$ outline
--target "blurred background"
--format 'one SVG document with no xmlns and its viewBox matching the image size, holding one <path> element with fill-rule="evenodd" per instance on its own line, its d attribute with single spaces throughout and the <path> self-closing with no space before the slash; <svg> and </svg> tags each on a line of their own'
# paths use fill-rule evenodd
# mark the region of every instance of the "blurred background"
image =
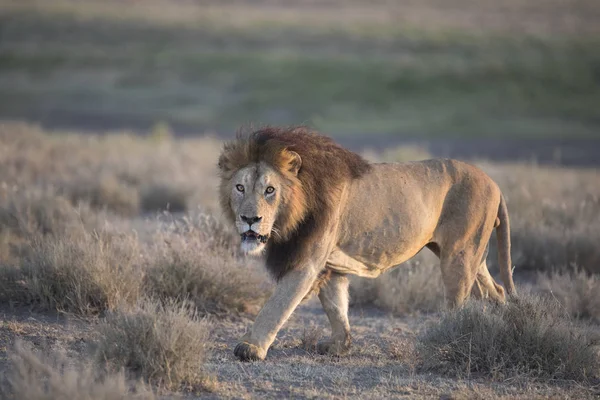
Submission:
<svg viewBox="0 0 600 400">
<path fill-rule="evenodd" d="M 369 147 L 379 150 L 402 144 L 415 144 L 436 156 L 582 165 L 600 164 L 600 3 L 596 0 L 320 0 L 0 0 L 0 119 L 23 120 L 41 124 L 45 128 L 85 131 L 128 130 L 142 134 L 165 131 L 177 135 L 210 134 L 229 138 L 241 124 L 307 124 L 330 135 L 354 149 Z"/>
</svg>

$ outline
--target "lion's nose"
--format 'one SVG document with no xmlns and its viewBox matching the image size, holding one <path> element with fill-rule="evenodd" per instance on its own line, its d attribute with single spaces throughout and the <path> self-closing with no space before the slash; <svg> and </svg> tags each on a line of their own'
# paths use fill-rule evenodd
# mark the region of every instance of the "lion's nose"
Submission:
<svg viewBox="0 0 600 400">
<path fill-rule="evenodd" d="M 243 221 L 247 223 L 251 226 L 253 224 L 261 221 L 262 219 L 262 217 L 256 216 L 252 217 L 248 217 L 246 216 L 242 215 L 240 216 L 242 220 Z"/>
</svg>

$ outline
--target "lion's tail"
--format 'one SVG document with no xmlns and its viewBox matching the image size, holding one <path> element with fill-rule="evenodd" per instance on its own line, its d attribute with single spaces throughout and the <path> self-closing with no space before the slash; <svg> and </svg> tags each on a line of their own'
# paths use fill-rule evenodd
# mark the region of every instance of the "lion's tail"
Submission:
<svg viewBox="0 0 600 400">
<path fill-rule="evenodd" d="M 512 275 L 512 266 L 510 250 L 511 249 L 510 230 L 510 223 L 507 209 L 504 197 L 501 194 L 501 196 L 496 223 L 496 232 L 498 247 L 498 258 L 500 275 L 508 295 L 515 295 L 516 291 Z"/>
</svg>

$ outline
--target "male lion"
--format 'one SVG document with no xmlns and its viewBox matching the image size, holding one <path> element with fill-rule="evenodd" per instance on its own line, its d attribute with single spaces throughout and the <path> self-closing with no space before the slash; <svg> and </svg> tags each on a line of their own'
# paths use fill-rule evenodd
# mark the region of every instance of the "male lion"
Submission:
<svg viewBox="0 0 600 400">
<path fill-rule="evenodd" d="M 504 289 L 493 280 L 486 266 L 487 247 L 493 228 L 497 229 L 500 273 L 508 294 L 514 293 L 510 256 L 509 220 L 504 199 L 498 186 L 480 169 L 462 162 L 446 159 L 415 162 L 370 164 L 358 155 L 339 146 L 329 138 L 301 127 L 288 129 L 268 127 L 245 135 L 239 134 L 236 139 L 225 144 L 219 159 L 221 206 L 240 234 L 242 251 L 251 254 L 265 253 L 267 267 L 278 283 L 272 296 L 257 316 L 254 324 L 233 351 L 242 360 L 263 360 L 279 329 L 310 290 L 318 290 L 318 296 L 332 326 L 332 337 L 318 346 L 321 353 L 340 354 L 347 352 L 351 341 L 348 314 L 348 273 L 373 278 L 409 259 L 426 246 L 440 258 L 442 274 L 449 306 L 460 306 L 468 295 L 505 302 Z"/>
</svg>

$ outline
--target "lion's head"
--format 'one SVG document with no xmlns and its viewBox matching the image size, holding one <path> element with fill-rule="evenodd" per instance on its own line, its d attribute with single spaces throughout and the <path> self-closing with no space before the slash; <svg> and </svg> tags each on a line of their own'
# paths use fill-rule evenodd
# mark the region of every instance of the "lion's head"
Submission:
<svg viewBox="0 0 600 400">
<path fill-rule="evenodd" d="M 345 181 L 361 176 L 369 167 L 368 163 L 356 154 L 342 148 L 329 138 L 303 127 L 283 128 L 268 127 L 249 133 L 239 133 L 235 140 L 225 143 L 218 163 L 220 174 L 220 204 L 226 215 L 235 225 L 240 236 L 242 250 L 247 253 L 258 254 L 269 247 L 271 257 L 279 258 L 292 256 L 310 236 L 318 234 L 320 227 L 327 219 L 337 201 L 338 188 Z M 293 249 L 287 249 L 293 241 Z"/>
<path fill-rule="evenodd" d="M 219 165 L 221 172 L 220 199 L 222 207 L 234 223 L 240 235 L 241 247 L 245 253 L 254 254 L 260 253 L 272 237 L 274 241 L 285 240 L 303 219 L 306 209 L 306 199 L 298 174 L 302 164 L 302 159 L 298 153 L 287 149 L 282 144 L 275 141 L 261 146 L 252 138 L 238 138 L 238 140 L 226 144 L 219 160 Z"/>
</svg>

